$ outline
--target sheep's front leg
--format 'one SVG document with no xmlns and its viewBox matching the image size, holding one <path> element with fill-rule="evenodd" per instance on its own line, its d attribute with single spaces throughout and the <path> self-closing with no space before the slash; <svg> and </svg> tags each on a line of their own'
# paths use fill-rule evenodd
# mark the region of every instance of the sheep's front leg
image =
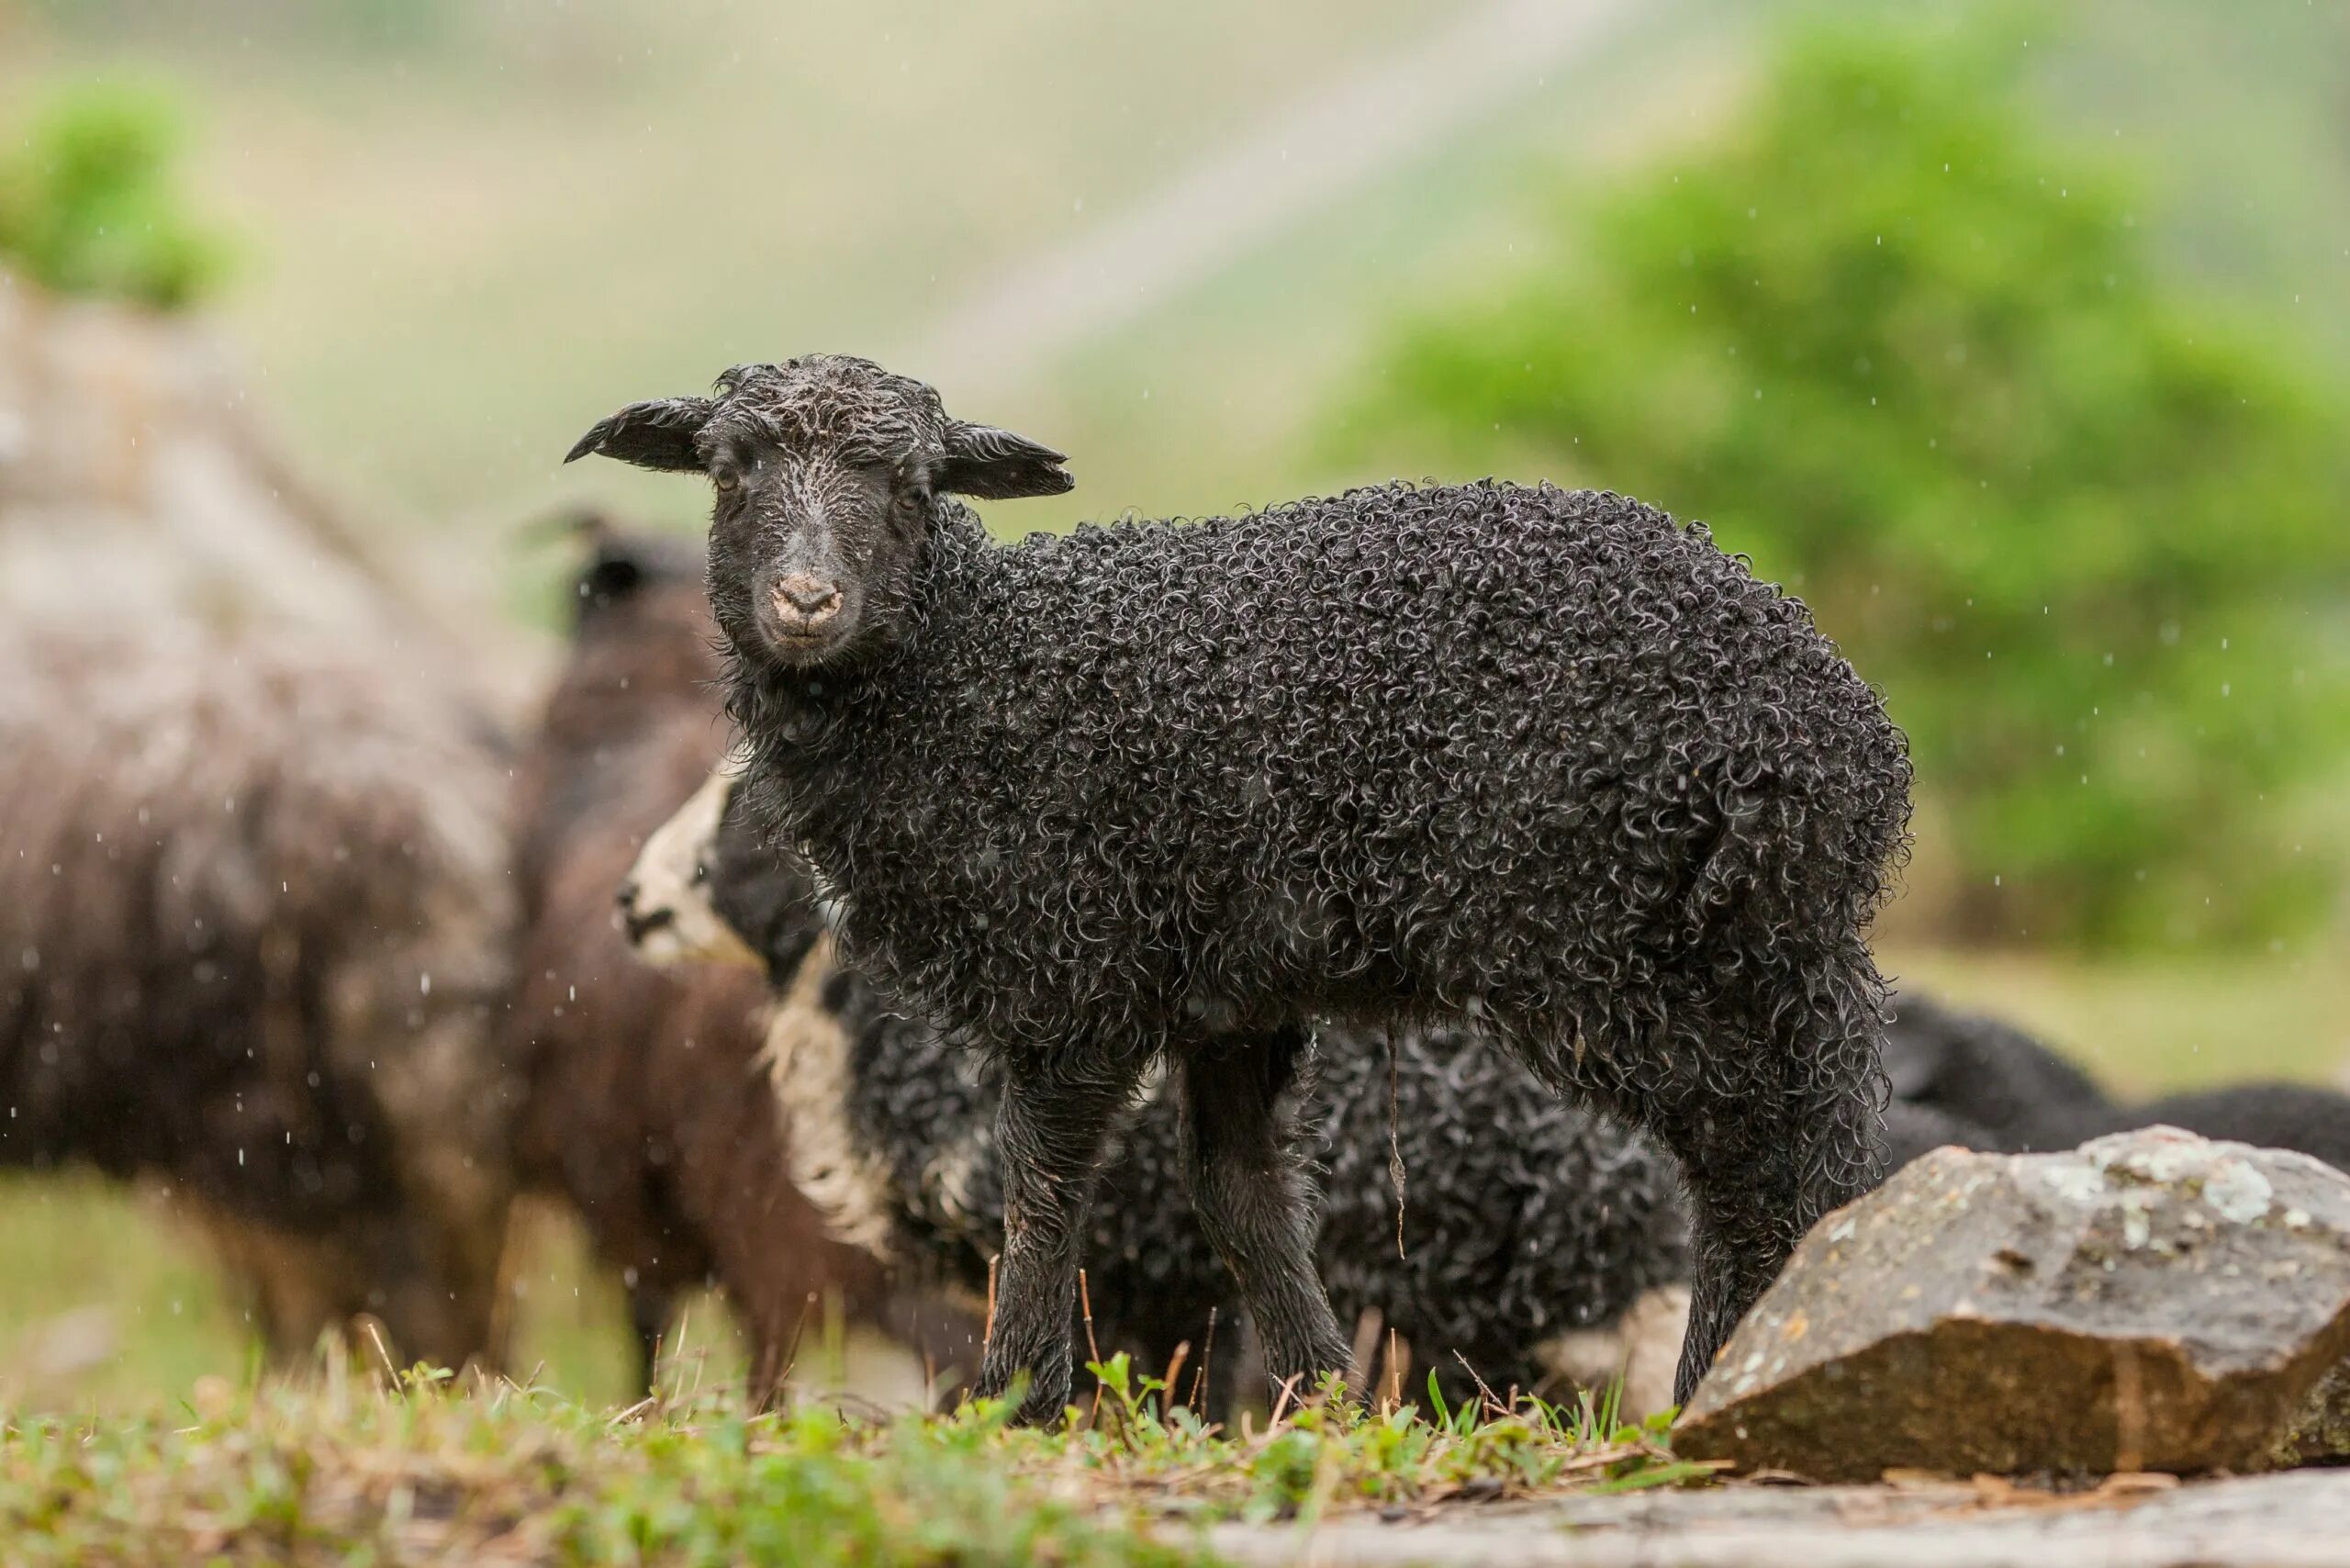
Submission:
<svg viewBox="0 0 2350 1568">
<path fill-rule="evenodd" d="M 1304 1042 L 1302 1031 L 1292 1028 L 1240 1037 L 1229 1037 L 1191 1053 L 1182 1062 L 1185 1158 L 1194 1206 L 1208 1238 L 1234 1276 L 1260 1339 L 1267 1371 L 1276 1388 L 1290 1382 L 1300 1397 L 1311 1392 L 1326 1373 L 1344 1373 L 1351 1350 L 1333 1315 L 1315 1264 L 1315 1219 L 1311 1191 L 1296 1159 L 1297 1135 L 1279 1106 L 1280 1096 L 1292 1083 Z"/>
<path fill-rule="evenodd" d="M 1080 1075 L 1062 1072 L 1029 1058 L 1007 1060 L 996 1127 L 1004 1197 L 1004 1247 L 998 1271 L 992 1316 L 976 1391 L 982 1396 L 1002 1396 L 1024 1372 L 1029 1383 L 1016 1419 L 1033 1425 L 1058 1418 L 1069 1398 L 1078 1270 L 1097 1167 L 1112 1123 L 1130 1101 L 1136 1077 L 1104 1066 Z"/>
</svg>

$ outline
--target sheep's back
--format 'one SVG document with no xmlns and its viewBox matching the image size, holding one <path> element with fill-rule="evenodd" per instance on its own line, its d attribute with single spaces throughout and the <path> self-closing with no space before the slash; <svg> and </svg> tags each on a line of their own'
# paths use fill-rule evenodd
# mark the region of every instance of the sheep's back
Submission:
<svg viewBox="0 0 2350 1568">
<path fill-rule="evenodd" d="M 1848 928 L 1869 913 L 1906 818 L 1908 763 L 1880 703 L 1796 602 L 1760 582 L 1704 533 L 1623 497 L 1485 484 L 1451 488 L 1395 486 L 1203 522 L 1125 524 L 997 549 L 950 525 L 935 543 L 907 645 L 867 678 L 820 683 L 811 700 L 822 737 L 754 786 L 754 801 L 807 845 L 847 902 L 849 936 L 916 997 L 987 997 L 997 1036 L 1055 1034 L 1073 1010 L 1147 1039 L 1181 1015 L 1308 996 L 1345 1008 L 1349 991 L 1538 1002 L 1564 963 L 1590 985 L 1617 984 L 1732 913 L 1759 930 Z"/>
</svg>

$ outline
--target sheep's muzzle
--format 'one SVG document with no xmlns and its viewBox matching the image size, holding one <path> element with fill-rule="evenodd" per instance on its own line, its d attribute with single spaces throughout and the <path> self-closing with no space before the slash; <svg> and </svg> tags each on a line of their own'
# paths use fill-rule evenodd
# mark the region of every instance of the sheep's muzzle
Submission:
<svg viewBox="0 0 2350 1568">
<path fill-rule="evenodd" d="M 779 628 L 789 634 L 809 635 L 838 615 L 844 599 L 837 585 L 805 573 L 796 573 L 784 577 L 770 592 L 771 606 Z"/>
</svg>

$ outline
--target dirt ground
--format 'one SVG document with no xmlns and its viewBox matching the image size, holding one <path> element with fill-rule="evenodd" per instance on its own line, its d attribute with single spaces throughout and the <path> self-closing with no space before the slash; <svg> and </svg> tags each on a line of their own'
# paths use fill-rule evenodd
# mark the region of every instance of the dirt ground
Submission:
<svg viewBox="0 0 2350 1568">
<path fill-rule="evenodd" d="M 1403 1568 L 1406 1564 L 1596 1568 L 2310 1568 L 2350 1564 L 2350 1470 L 2307 1470 L 2282 1474 L 2179 1484 L 2167 1476 L 2116 1477 L 2096 1491 L 2059 1494 L 2020 1488 L 1988 1478 L 1972 1484 L 1942 1481 L 1873 1486 L 1812 1487 L 1741 1484 L 1693 1492 L 1660 1492 L 1486 1506 L 1457 1506 L 1423 1518 L 1383 1520 L 1372 1515 L 1347 1516 L 1304 1532 L 1294 1527 L 1220 1527 L 1211 1537 L 1214 1548 L 1241 1565 L 1309 1564 L 1315 1568 Z"/>
</svg>

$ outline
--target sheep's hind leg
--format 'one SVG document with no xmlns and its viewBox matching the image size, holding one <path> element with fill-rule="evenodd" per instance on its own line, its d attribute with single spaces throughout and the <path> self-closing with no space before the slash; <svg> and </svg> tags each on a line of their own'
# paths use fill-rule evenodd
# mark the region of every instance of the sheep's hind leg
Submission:
<svg viewBox="0 0 2350 1568">
<path fill-rule="evenodd" d="M 1310 1192 L 1294 1155 L 1297 1136 L 1279 1108 L 1279 1097 L 1292 1081 L 1304 1041 L 1302 1030 L 1291 1029 L 1225 1039 L 1191 1053 L 1182 1061 L 1185 1160 L 1195 1210 L 1209 1239 L 1237 1281 L 1261 1344 L 1266 1369 L 1276 1388 L 1292 1381 L 1299 1396 L 1311 1392 L 1326 1373 L 1344 1373 L 1351 1350 L 1332 1313 L 1315 1265 L 1315 1226 Z"/>
<path fill-rule="evenodd" d="M 1105 1064 L 1083 1074 L 1059 1072 L 1030 1057 L 1016 1056 L 1007 1058 L 996 1127 L 1003 1182 L 1005 1241 L 995 1284 L 993 1311 L 976 1392 L 984 1397 L 1002 1396 L 1024 1372 L 1029 1380 L 1016 1419 L 1041 1425 L 1060 1417 L 1069 1394 L 1078 1270 L 1097 1168 L 1111 1124 L 1130 1101 L 1136 1075 Z"/>
<path fill-rule="evenodd" d="M 1693 1284 L 1689 1325 L 1675 1381 L 1675 1402 L 1685 1404 L 1740 1320 L 1779 1274 L 1795 1246 L 1823 1215 L 1871 1188 L 1884 1159 L 1883 1113 L 1886 1087 L 1879 1057 L 1884 986 L 1857 938 L 1847 948 L 1758 985 L 1743 1008 L 1713 1010 L 1706 1026 L 1717 1048 L 1740 1037 L 1769 1074 L 1718 1102 L 1684 1105 L 1668 1124 L 1651 1127 L 1682 1160 L 1692 1200 Z"/>
</svg>

